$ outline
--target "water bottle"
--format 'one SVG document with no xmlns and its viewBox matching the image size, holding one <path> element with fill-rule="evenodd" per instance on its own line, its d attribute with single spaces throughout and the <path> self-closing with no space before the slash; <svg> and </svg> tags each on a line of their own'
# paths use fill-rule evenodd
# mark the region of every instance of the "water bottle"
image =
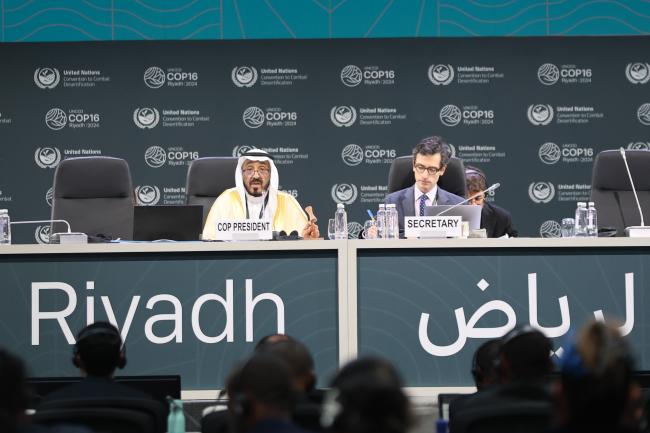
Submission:
<svg viewBox="0 0 650 433">
<path fill-rule="evenodd" d="M 598 233 L 597 212 L 594 202 L 588 202 L 587 225 L 587 232 L 589 237 L 598 237 Z"/>
<path fill-rule="evenodd" d="M 588 211 L 587 206 L 585 202 L 578 202 L 575 214 L 575 224 L 574 237 L 584 237 L 588 236 L 587 228 L 588 226 Z"/>
<path fill-rule="evenodd" d="M 343 203 L 337 204 L 337 209 L 335 215 L 335 239 L 348 239 L 347 220 L 347 215 Z"/>
<path fill-rule="evenodd" d="M 167 433 L 185 433 L 185 418 L 184 416 L 182 400 L 169 399 L 169 409 L 168 422 Z"/>
<path fill-rule="evenodd" d="M 447 433 L 448 431 L 448 421 L 442 418 L 439 418 L 436 422 L 436 433 Z"/>
<path fill-rule="evenodd" d="M 399 239 L 399 231 L 398 216 L 395 204 L 387 204 L 386 229 L 386 238 L 391 239 Z"/>
<path fill-rule="evenodd" d="M 10 220 L 9 215 L 7 209 L 0 209 L 0 244 L 11 244 L 11 239 Z"/>
<path fill-rule="evenodd" d="M 376 215 L 377 235 L 377 239 L 386 239 L 386 205 L 382 203 L 383 204 L 379 204 L 379 209 Z"/>
</svg>

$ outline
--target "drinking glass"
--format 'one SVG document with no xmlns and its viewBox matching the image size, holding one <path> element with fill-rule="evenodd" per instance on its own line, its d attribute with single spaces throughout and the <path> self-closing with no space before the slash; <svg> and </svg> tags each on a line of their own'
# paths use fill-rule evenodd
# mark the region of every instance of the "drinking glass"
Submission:
<svg viewBox="0 0 650 433">
<path fill-rule="evenodd" d="M 327 234 L 328 232 L 328 239 L 333 240 L 335 237 L 335 219 L 331 218 L 328 221 Z"/>
<path fill-rule="evenodd" d="M 574 218 L 564 218 L 561 222 L 561 236 L 564 238 L 569 238 L 574 236 L 575 225 L 575 221 Z"/>
<path fill-rule="evenodd" d="M 364 222 L 363 237 L 365 239 L 376 239 L 377 237 L 377 229 L 374 220 L 368 220 Z"/>
</svg>

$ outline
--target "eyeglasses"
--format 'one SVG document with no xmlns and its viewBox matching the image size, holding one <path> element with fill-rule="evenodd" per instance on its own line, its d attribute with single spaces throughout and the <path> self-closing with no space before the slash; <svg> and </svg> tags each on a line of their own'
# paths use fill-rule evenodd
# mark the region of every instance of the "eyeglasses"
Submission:
<svg viewBox="0 0 650 433">
<path fill-rule="evenodd" d="M 414 167 L 416 171 L 420 174 L 424 174 L 426 170 L 429 176 L 430 175 L 432 176 L 437 174 L 441 172 L 442 171 L 442 167 L 439 168 L 435 167 L 427 167 L 423 165 L 419 164 L 415 164 Z"/>
<path fill-rule="evenodd" d="M 484 195 L 480 195 L 471 199 L 470 202 L 476 203 L 480 203 L 484 201 L 485 200 L 485 196 Z M 471 194 L 470 195 L 471 197 Z"/>
<path fill-rule="evenodd" d="M 260 176 L 264 177 L 268 176 L 270 172 L 270 170 L 266 168 L 260 168 L 256 169 L 250 168 L 246 168 L 248 169 L 243 169 L 242 172 L 246 177 L 251 177 L 256 171 Z"/>
</svg>

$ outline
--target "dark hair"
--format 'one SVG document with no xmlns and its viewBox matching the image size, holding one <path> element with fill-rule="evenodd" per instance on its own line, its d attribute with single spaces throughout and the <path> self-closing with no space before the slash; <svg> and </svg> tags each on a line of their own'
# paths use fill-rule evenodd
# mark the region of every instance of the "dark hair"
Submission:
<svg viewBox="0 0 650 433">
<path fill-rule="evenodd" d="M 472 361 L 472 367 L 471 372 L 478 390 L 489 384 L 492 384 L 498 381 L 497 361 L 500 353 L 501 341 L 500 339 L 493 339 L 481 344 L 474 354 Z"/>
<path fill-rule="evenodd" d="M 529 325 L 518 325 L 504 336 L 501 343 L 500 354 L 507 361 L 510 377 L 512 381 L 527 380 L 540 380 L 545 378 L 552 371 L 553 365 L 550 359 L 550 353 L 552 349 L 552 344 L 549 338 L 538 330 Z"/>
<path fill-rule="evenodd" d="M 17 426 L 19 415 L 24 411 L 27 406 L 28 395 L 27 391 L 25 367 L 22 360 L 4 349 L 0 349 L 0 391 L 0 425 L 3 429 L 12 432 Z"/>
<path fill-rule="evenodd" d="M 293 339 L 288 335 L 275 333 L 277 334 L 270 334 L 263 337 L 259 340 L 254 349 L 256 353 L 257 352 L 263 350 L 268 346 L 275 344 L 280 341 L 284 341 Z"/>
<path fill-rule="evenodd" d="M 84 370 L 90 375 L 104 377 L 112 375 L 115 370 L 124 361 L 122 349 L 122 340 L 118 329 L 113 325 L 107 322 L 96 322 L 85 327 L 78 333 L 75 348 L 75 356 L 78 355 L 83 364 Z"/>
<path fill-rule="evenodd" d="M 449 147 L 444 138 L 437 136 L 431 136 L 423 139 L 417 144 L 413 150 L 413 160 L 414 164 L 417 155 L 428 155 L 441 154 L 441 168 L 447 165 L 451 157 L 451 153 Z"/>
<path fill-rule="evenodd" d="M 566 396 L 569 412 L 569 424 L 584 427 L 586 431 L 615 431 L 622 419 L 628 403 L 634 368 L 634 360 L 629 346 L 616 328 L 594 321 L 582 329 L 577 343 L 569 347 L 563 356 L 561 373 L 562 391 Z"/>
<path fill-rule="evenodd" d="M 278 357 L 264 353 L 260 354 L 256 353 L 241 366 L 232 372 L 227 382 L 227 392 L 233 404 L 235 416 L 246 416 L 248 412 L 248 407 L 254 402 L 268 407 L 278 411 L 289 413 L 293 407 L 294 397 L 291 385 L 290 372 L 288 366 Z"/>
<path fill-rule="evenodd" d="M 292 338 L 287 339 L 265 344 L 256 349 L 256 353 L 266 353 L 280 358 L 289 367 L 291 375 L 294 380 L 304 378 L 314 380 L 314 361 L 309 351 L 305 345 L 298 341 Z M 308 389 L 313 387 L 314 383 L 311 383 Z"/>
<path fill-rule="evenodd" d="M 412 420 L 408 398 L 402 389 L 402 382 L 397 372 L 389 362 L 375 358 L 361 358 L 346 365 L 331 382 L 332 392 L 336 399 L 334 413 L 330 414 L 333 418 L 329 427 L 332 431 L 343 433 L 404 433 L 410 428 Z M 332 411 L 325 408 L 325 412 Z"/>
<path fill-rule="evenodd" d="M 485 175 L 483 171 L 476 167 L 469 165 L 465 167 L 465 174 L 467 190 L 469 194 L 469 192 L 482 191 L 487 188 L 487 180 Z"/>
</svg>

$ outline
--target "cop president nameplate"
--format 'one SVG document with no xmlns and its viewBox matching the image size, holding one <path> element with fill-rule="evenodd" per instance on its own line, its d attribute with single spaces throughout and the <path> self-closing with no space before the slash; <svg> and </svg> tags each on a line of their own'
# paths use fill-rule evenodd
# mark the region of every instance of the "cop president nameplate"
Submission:
<svg viewBox="0 0 650 433">
<path fill-rule="evenodd" d="M 458 216 L 425 216 L 421 217 L 404 217 L 405 238 L 436 238 L 461 237 L 462 233 L 462 217 Z"/>
<path fill-rule="evenodd" d="M 215 240 L 228 241 L 265 240 L 272 240 L 272 226 L 270 221 L 262 220 L 224 220 L 216 222 L 216 229 Z"/>
</svg>

